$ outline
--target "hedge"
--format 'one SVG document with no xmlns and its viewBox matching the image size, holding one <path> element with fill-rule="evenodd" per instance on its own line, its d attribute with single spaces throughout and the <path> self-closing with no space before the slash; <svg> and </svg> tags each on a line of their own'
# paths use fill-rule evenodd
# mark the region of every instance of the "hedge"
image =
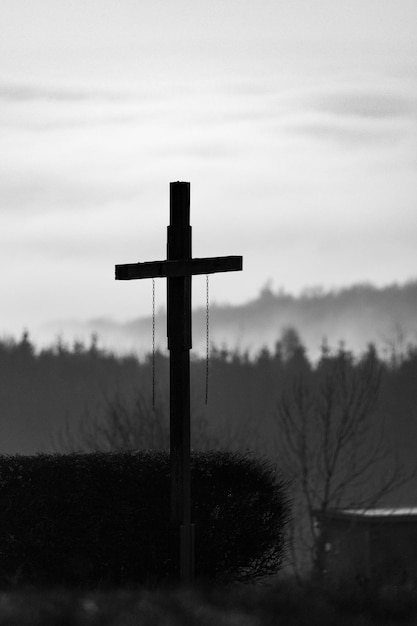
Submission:
<svg viewBox="0 0 417 626">
<path fill-rule="evenodd" d="M 79 586 L 91 588 L 106 586 L 122 586 L 174 580 L 176 571 L 172 556 L 173 530 L 170 526 L 170 466 L 168 453 L 152 451 L 23 456 L 0 456 L 0 584 L 3 588 L 18 584 Z M 195 571 L 197 579 L 226 582 L 254 580 L 279 571 L 285 551 L 285 531 L 289 508 L 284 484 L 272 463 L 247 454 L 217 451 L 192 454 L 191 469 L 192 491 L 192 515 L 195 526 Z"/>
</svg>

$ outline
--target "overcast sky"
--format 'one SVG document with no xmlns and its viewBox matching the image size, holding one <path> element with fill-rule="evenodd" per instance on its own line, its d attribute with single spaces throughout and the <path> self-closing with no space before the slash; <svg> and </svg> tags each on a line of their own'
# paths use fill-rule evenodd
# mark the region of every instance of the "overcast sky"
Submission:
<svg viewBox="0 0 417 626">
<path fill-rule="evenodd" d="M 294 293 L 311 286 L 336 287 L 369 280 L 377 285 L 417 278 L 417 5 L 416 0 L 131 0 L 0 0 L 0 211 L 0 287 L 2 296 L 0 333 L 20 333 L 24 326 L 33 330 L 47 320 L 110 317 L 120 321 L 151 313 L 151 281 L 115 283 L 114 264 L 165 258 L 170 180 L 191 181 L 193 256 L 244 255 L 244 272 L 211 277 L 211 297 L 218 302 L 242 302 L 256 296 L 267 281 Z M 195 307 L 204 302 L 204 276 L 193 280 Z M 166 305 L 164 280 L 157 283 L 157 306 Z"/>
</svg>

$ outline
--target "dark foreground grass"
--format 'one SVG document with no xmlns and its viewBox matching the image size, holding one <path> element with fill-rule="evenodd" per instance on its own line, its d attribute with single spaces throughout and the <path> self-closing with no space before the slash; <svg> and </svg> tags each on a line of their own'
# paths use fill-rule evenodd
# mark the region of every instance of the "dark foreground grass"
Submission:
<svg viewBox="0 0 417 626">
<path fill-rule="evenodd" d="M 144 590 L 121 590 L 83 593 L 79 591 L 27 589 L 18 589 L 0 594 L 0 626 L 149 626 L 153 625 L 172 626 L 326 626 L 417 625 L 417 596 L 415 591 L 387 587 L 371 592 L 356 589 L 333 591 L 311 586 L 300 588 L 292 584 L 284 583 L 271 587 L 202 588 L 152 591 Z"/>
</svg>

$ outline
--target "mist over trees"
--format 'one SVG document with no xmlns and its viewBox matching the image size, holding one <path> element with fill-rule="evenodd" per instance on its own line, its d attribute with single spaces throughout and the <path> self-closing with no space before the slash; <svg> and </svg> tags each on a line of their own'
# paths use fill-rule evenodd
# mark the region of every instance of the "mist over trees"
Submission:
<svg viewBox="0 0 417 626">
<path fill-rule="evenodd" d="M 393 342 L 397 344 L 417 341 L 417 280 L 406 283 L 377 287 L 370 284 L 358 284 L 343 288 L 326 290 L 320 287 L 306 289 L 297 296 L 288 293 L 281 289 L 273 290 L 271 283 L 267 283 L 253 300 L 237 305 L 210 302 L 210 335 L 217 346 L 225 344 L 231 349 L 249 350 L 252 357 L 262 344 L 273 351 L 276 340 L 284 328 L 292 326 L 300 333 L 310 358 L 317 359 L 320 355 L 320 345 L 325 337 L 334 346 L 342 338 L 351 351 L 358 353 L 365 351 L 368 343 L 373 341 L 380 353 L 389 358 Z M 97 333 L 105 346 L 114 351 L 131 350 L 133 345 L 143 356 L 149 349 L 152 330 L 152 318 L 148 316 L 121 323 L 108 319 L 93 320 L 76 324 L 70 321 L 64 324 L 67 338 L 82 337 L 87 342 L 91 333 Z M 203 355 L 205 346 L 205 310 L 203 306 L 193 311 L 193 349 Z M 162 307 L 156 315 L 156 344 L 163 350 L 166 346 L 166 316 Z M 49 341 L 63 329 L 61 324 L 51 324 L 48 331 Z"/>
</svg>

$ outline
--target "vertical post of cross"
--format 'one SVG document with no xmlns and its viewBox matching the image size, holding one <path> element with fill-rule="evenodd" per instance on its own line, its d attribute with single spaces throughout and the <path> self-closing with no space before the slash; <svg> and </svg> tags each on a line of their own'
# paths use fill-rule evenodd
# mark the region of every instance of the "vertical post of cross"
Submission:
<svg viewBox="0 0 417 626">
<path fill-rule="evenodd" d="M 191 281 L 193 275 L 242 270 L 242 256 L 202 258 L 192 258 L 191 249 L 190 204 L 190 182 L 176 182 L 170 184 L 170 222 L 168 230 L 167 260 L 116 265 L 115 276 L 117 280 L 126 280 L 161 277 L 167 277 L 167 294 L 168 346 L 170 353 L 170 436 L 171 480 L 171 512 L 170 519 L 174 537 L 172 557 L 175 569 L 174 576 L 184 584 L 191 582 L 194 576 L 194 526 L 191 522 L 190 422 L 190 362 L 191 336 Z"/>
<path fill-rule="evenodd" d="M 191 335 L 191 275 L 167 277 L 167 322 L 168 347 L 170 354 L 170 453 L 171 475 L 171 522 L 174 539 L 174 563 L 179 565 L 179 576 L 182 583 L 186 584 L 192 581 L 194 573 L 194 529 L 191 523 L 190 433 L 190 350 L 192 346 Z M 190 184 L 186 182 L 170 183 L 170 224 L 168 228 L 167 260 L 188 260 L 192 259 L 190 215 Z"/>
</svg>

